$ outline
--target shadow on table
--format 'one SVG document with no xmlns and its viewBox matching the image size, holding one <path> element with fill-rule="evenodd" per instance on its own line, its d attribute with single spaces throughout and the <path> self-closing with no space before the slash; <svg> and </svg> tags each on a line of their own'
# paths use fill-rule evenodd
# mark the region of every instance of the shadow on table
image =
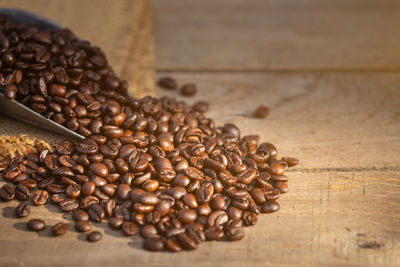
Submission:
<svg viewBox="0 0 400 267">
<path fill-rule="evenodd" d="M 13 224 L 14 228 L 15 228 L 21 231 L 28 232 L 35 232 L 38 236 L 45 237 L 53 237 L 50 232 L 50 228 L 52 227 L 47 225 L 43 230 L 37 232 L 28 230 L 27 227 L 27 222 L 18 222 Z"/>
</svg>

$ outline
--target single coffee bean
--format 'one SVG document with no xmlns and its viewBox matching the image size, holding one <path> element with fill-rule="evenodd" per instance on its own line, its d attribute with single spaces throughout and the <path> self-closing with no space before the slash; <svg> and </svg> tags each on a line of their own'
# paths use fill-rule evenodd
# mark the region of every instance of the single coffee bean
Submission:
<svg viewBox="0 0 400 267">
<path fill-rule="evenodd" d="M 219 240 L 223 238 L 224 236 L 224 231 L 218 227 L 214 226 L 213 227 L 209 227 L 205 229 L 205 233 L 206 239 L 211 241 L 214 240 Z"/>
<path fill-rule="evenodd" d="M 79 209 L 75 209 L 77 210 L 74 210 L 72 216 L 73 220 L 78 221 L 88 221 L 89 219 L 89 217 L 88 213 L 83 210 Z"/>
<path fill-rule="evenodd" d="M 185 233 L 181 233 L 176 236 L 177 240 L 181 246 L 183 248 L 186 250 L 192 250 L 197 249 L 197 243 L 189 236 Z"/>
<path fill-rule="evenodd" d="M 194 110 L 195 110 L 199 112 L 204 113 L 208 111 L 209 107 L 208 103 L 207 103 L 203 101 L 200 101 L 196 102 L 193 106 Z"/>
<path fill-rule="evenodd" d="M 10 201 L 14 199 L 16 194 L 16 192 L 12 186 L 6 184 L 0 188 L 0 199 L 3 201 Z"/>
<path fill-rule="evenodd" d="M 27 228 L 32 231 L 39 231 L 43 230 L 46 226 L 45 222 L 43 220 L 39 219 L 31 219 L 27 224 Z"/>
<path fill-rule="evenodd" d="M 287 163 L 289 167 L 292 167 L 298 165 L 299 161 L 297 158 L 291 157 L 282 157 L 282 161 L 288 162 Z"/>
<path fill-rule="evenodd" d="M 178 252 L 182 250 L 182 249 L 176 240 L 172 238 L 166 240 L 165 245 L 168 250 L 172 252 Z"/>
<path fill-rule="evenodd" d="M 113 229 L 119 229 L 121 228 L 123 223 L 124 223 L 124 220 L 122 218 L 116 217 L 111 217 L 108 222 L 108 225 Z"/>
<path fill-rule="evenodd" d="M 278 211 L 280 207 L 278 203 L 276 201 L 272 200 L 269 200 L 265 202 L 262 207 L 261 212 L 265 213 L 269 213 L 273 212 Z"/>
<path fill-rule="evenodd" d="M 70 224 L 61 222 L 56 224 L 55 224 L 50 230 L 53 235 L 55 236 L 59 236 L 64 234 L 68 231 L 69 227 L 69 225 Z"/>
<path fill-rule="evenodd" d="M 47 201 L 49 197 L 49 193 L 45 190 L 38 190 L 34 193 L 33 197 L 33 201 L 37 206 L 44 205 Z"/>
<path fill-rule="evenodd" d="M 89 208 L 88 212 L 90 219 L 96 222 L 100 222 L 104 219 L 105 215 L 105 212 L 103 208 L 98 204 L 92 204 Z"/>
<path fill-rule="evenodd" d="M 191 83 L 187 84 L 184 84 L 181 89 L 180 92 L 182 95 L 187 96 L 192 96 L 196 94 L 197 90 L 197 86 L 195 84 Z"/>
<path fill-rule="evenodd" d="M 143 238 L 148 238 L 153 236 L 157 236 L 158 234 L 158 232 L 155 226 L 151 224 L 147 224 L 149 225 L 145 225 L 140 229 L 140 233 Z"/>
<path fill-rule="evenodd" d="M 101 163 L 97 163 L 97 162 L 89 165 L 89 169 L 93 172 L 93 174 L 106 178 L 107 178 L 109 171 L 105 165 Z"/>
<path fill-rule="evenodd" d="M 197 217 L 197 214 L 195 210 L 189 209 L 183 209 L 179 211 L 177 216 L 180 221 L 185 224 L 191 223 L 195 221 Z"/>
<path fill-rule="evenodd" d="M 164 244 L 163 240 L 159 237 L 150 237 L 144 241 L 143 246 L 146 250 L 153 251 L 160 251 L 164 250 Z"/>
<path fill-rule="evenodd" d="M 158 85 L 164 89 L 173 90 L 177 88 L 177 84 L 175 80 L 173 78 L 169 77 L 163 77 L 158 80 Z"/>
<path fill-rule="evenodd" d="M 124 222 L 122 225 L 122 230 L 125 235 L 129 236 L 133 236 L 137 234 L 138 228 L 136 224 L 132 222 Z"/>
<path fill-rule="evenodd" d="M 78 232 L 87 232 L 91 231 L 92 227 L 92 225 L 87 221 L 78 221 L 75 223 L 75 227 Z"/>
<path fill-rule="evenodd" d="M 270 111 L 271 110 L 267 107 L 263 105 L 259 105 L 261 106 L 258 106 L 255 112 L 255 117 L 259 118 L 263 118 L 267 117 Z"/>
<path fill-rule="evenodd" d="M 24 203 L 20 203 L 15 209 L 15 214 L 17 218 L 21 218 L 26 217 L 29 215 L 30 211 L 30 207 L 28 206 Z"/>
<path fill-rule="evenodd" d="M 94 231 L 90 233 L 87 236 L 87 240 L 90 242 L 96 242 L 100 240 L 101 240 L 102 236 L 102 234 L 98 231 Z"/>
</svg>

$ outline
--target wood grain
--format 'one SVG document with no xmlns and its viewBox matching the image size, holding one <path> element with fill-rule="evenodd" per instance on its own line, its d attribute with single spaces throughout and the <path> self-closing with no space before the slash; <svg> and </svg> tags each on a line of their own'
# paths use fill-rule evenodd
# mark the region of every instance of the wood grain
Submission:
<svg viewBox="0 0 400 267">
<path fill-rule="evenodd" d="M 154 0 L 155 24 L 158 62 L 157 68 L 163 70 L 225 70 L 236 71 L 275 70 L 295 70 L 390 69 L 400 69 L 400 32 L 395 30 L 400 23 L 400 2 L 396 0 L 377 1 L 373 0 L 356 0 L 352 1 L 340 0 L 304 0 L 300 1 L 284 0 L 222 0 L 218 1 L 208 0 L 203 1 L 187 0 L 183 3 L 179 0 Z"/>
</svg>

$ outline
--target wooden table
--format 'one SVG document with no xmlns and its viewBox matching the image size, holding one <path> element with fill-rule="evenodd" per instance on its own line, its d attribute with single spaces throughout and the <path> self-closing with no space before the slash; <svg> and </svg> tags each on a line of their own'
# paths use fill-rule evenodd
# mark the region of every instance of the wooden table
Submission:
<svg viewBox="0 0 400 267">
<path fill-rule="evenodd" d="M 105 234 L 101 243 L 77 242 L 85 236 L 71 231 L 61 238 L 50 238 L 45 234 L 27 233 L 22 220 L 13 219 L 11 205 L 2 206 L 5 217 L 0 225 L 0 257 L 2 265 L 85 265 L 192 266 L 234 266 L 307 265 L 395 266 L 400 264 L 400 36 L 398 29 L 400 22 L 400 1 L 328 1 L 254 0 L 250 1 L 238 0 L 201 1 L 157 0 L 154 4 L 154 21 L 158 74 L 175 76 L 179 83 L 196 82 L 200 90 L 196 97 L 186 99 L 191 103 L 203 98 L 211 103 L 209 115 L 220 125 L 229 121 L 239 125 L 243 134 L 260 134 L 261 140 L 276 143 L 280 156 L 297 156 L 302 162 L 288 174 L 290 191 L 279 200 L 282 209 L 275 214 L 260 215 L 258 225 L 246 229 L 246 238 L 237 242 L 209 242 L 202 244 L 197 251 L 178 253 L 151 253 L 141 249 L 141 237 L 124 238 L 103 223 L 98 226 Z M 70 217 L 49 206 L 33 209 L 33 216 L 40 214 L 51 224 Z M 255 108 L 262 103 L 272 109 L 267 119 L 251 118 Z M 178 94 L 156 89 L 157 96 L 172 95 L 183 100 Z M 46 208 L 58 213 L 45 212 Z"/>
</svg>

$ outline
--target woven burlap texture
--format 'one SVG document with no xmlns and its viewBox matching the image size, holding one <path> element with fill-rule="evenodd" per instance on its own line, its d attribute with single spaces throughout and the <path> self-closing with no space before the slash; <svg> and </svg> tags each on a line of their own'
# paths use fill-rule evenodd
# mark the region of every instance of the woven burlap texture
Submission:
<svg viewBox="0 0 400 267">
<path fill-rule="evenodd" d="M 81 39 L 89 40 L 92 44 L 102 48 L 114 70 L 121 79 L 126 79 L 129 83 L 129 91 L 132 96 L 139 97 L 153 94 L 155 77 L 154 70 L 154 47 L 151 20 L 150 0 L 116 0 L 112 1 L 104 0 L 49 0 L 0 0 L 0 6 L 27 10 L 52 20 L 61 25 L 69 28 Z M 0 153 L 0 159 L 13 154 L 26 154 L 26 151 L 31 151 L 33 142 L 45 142 L 53 146 L 65 138 L 49 132 L 14 120 L 0 114 Z M 20 149 L 4 149 L 1 140 L 16 140 Z M 24 138 L 13 138 L 22 136 Z"/>
</svg>

